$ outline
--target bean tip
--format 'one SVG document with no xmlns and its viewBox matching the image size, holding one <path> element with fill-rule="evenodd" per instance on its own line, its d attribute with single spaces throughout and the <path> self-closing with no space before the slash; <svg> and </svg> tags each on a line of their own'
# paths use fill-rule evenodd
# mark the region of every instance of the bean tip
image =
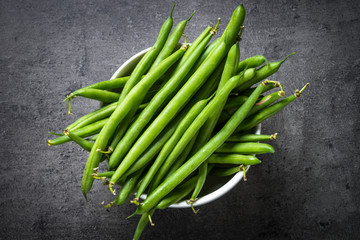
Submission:
<svg viewBox="0 0 360 240">
<path fill-rule="evenodd" d="M 277 137 L 278 133 L 275 133 L 270 135 L 270 140 L 274 140 L 278 138 Z"/>
<path fill-rule="evenodd" d="M 52 146 L 53 145 L 53 141 L 52 140 L 48 140 L 47 143 L 48 146 Z"/>
</svg>

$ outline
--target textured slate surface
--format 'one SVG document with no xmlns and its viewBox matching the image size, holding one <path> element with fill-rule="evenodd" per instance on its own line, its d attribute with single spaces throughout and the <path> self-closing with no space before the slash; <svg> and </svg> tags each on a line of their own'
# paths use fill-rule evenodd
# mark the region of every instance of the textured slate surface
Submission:
<svg viewBox="0 0 360 240">
<path fill-rule="evenodd" d="M 297 51 L 272 78 L 283 82 L 288 94 L 308 82 L 312 84 L 302 97 L 276 116 L 263 124 L 263 133 L 279 132 L 279 139 L 273 143 L 277 151 L 274 155 L 262 157 L 263 163 L 251 169 L 248 175 L 248 182 L 239 184 L 233 191 L 217 201 L 202 207 L 198 215 L 194 215 L 190 210 L 176 209 L 156 212 L 153 218 L 157 227 L 145 229 L 143 239 L 356 239 L 360 233 L 360 191 L 357 179 L 359 175 L 359 143 L 360 127 L 359 112 L 360 50 L 359 46 L 360 8 L 358 1 L 245 1 L 247 16 L 241 49 L 242 59 L 262 53 L 271 61 L 279 60 L 291 52 Z M 96 102 L 77 98 L 73 105 L 74 115 L 68 116 L 62 98 L 72 90 L 109 77 L 127 59 L 135 53 L 152 45 L 162 23 L 166 18 L 172 5 L 172 1 L 82 1 L 16 1 L 2 0 L 0 8 L 0 26 L 1 132 L 0 239 L 131 239 L 137 223 L 137 218 L 125 219 L 135 208 L 129 204 L 106 211 L 98 203 L 112 200 L 106 188 L 97 182 L 89 196 L 90 202 L 86 205 L 80 190 L 81 177 L 87 154 L 73 143 L 49 148 L 45 143 L 49 136 L 46 131 L 59 131 L 73 120 L 98 106 Z M 238 2 L 230 1 L 179 1 L 174 14 L 175 23 L 186 18 L 194 11 L 198 11 L 185 29 L 190 42 L 210 23 L 215 23 L 218 16 L 223 18 L 222 31 Z"/>
</svg>

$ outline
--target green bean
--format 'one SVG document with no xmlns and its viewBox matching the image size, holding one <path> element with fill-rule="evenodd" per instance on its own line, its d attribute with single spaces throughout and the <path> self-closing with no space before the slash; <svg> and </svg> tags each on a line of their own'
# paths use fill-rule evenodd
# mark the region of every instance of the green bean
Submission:
<svg viewBox="0 0 360 240">
<path fill-rule="evenodd" d="M 192 107 L 188 113 L 182 120 L 179 124 L 174 133 L 164 146 L 146 175 L 136 194 L 136 198 L 139 198 L 140 196 L 145 190 L 151 181 L 158 170 L 164 162 L 164 161 L 170 153 L 173 148 L 181 137 L 184 132 L 190 125 L 196 117 L 204 108 L 210 99 L 206 99 L 198 102 Z"/>
<path fill-rule="evenodd" d="M 74 98 L 78 96 L 82 96 L 83 97 L 100 101 L 106 103 L 112 103 L 118 101 L 120 94 L 118 93 L 113 92 L 99 89 L 86 88 L 88 89 L 80 89 L 73 92 L 63 101 L 68 100 L 69 100 Z"/>
<path fill-rule="evenodd" d="M 99 172 L 94 173 L 94 176 L 100 177 L 111 178 L 111 176 L 112 176 L 114 172 L 112 171 L 106 171 L 108 172 L 97 173 Z"/>
<path fill-rule="evenodd" d="M 140 155 L 151 143 L 156 137 L 177 113 L 187 102 L 191 97 L 201 86 L 208 77 L 217 66 L 220 62 L 226 53 L 226 47 L 225 42 L 223 42 L 218 48 L 214 49 L 214 51 L 211 58 L 207 58 L 199 68 L 177 93 L 163 110 L 144 132 L 141 137 L 137 140 L 123 160 L 117 169 L 110 182 L 110 184 L 114 184 L 126 171 L 132 164 Z"/>
<path fill-rule="evenodd" d="M 183 64 L 187 61 L 188 58 L 198 46 L 203 40 L 210 32 L 212 29 L 211 25 L 210 27 L 209 25 L 198 37 L 197 39 L 192 42 L 187 51 L 182 58 L 179 63 L 178 67 L 176 69 L 177 69 Z M 173 71 L 175 72 L 177 70 Z"/>
<path fill-rule="evenodd" d="M 137 240 L 141 238 L 140 237 L 147 224 L 151 218 L 155 210 L 156 209 L 153 209 L 148 212 L 149 213 L 144 213 L 141 217 L 138 224 L 134 235 L 133 240 Z M 151 221 L 151 225 L 154 226 L 154 225 Z"/>
<path fill-rule="evenodd" d="M 234 11 L 232 16 L 227 27 L 225 31 L 226 33 L 224 37 L 224 41 L 225 41 L 228 47 L 229 50 L 232 45 L 233 45 L 238 36 L 240 30 L 243 26 L 243 24 L 245 16 L 245 9 L 241 3 Z"/>
<path fill-rule="evenodd" d="M 243 60 L 244 61 L 239 62 L 237 70 L 237 73 L 239 73 L 245 69 L 246 67 L 249 68 L 255 68 L 261 66 L 265 61 L 268 65 L 269 64 L 267 60 L 264 56 L 260 55 L 256 55 Z"/>
<path fill-rule="evenodd" d="M 94 111 L 79 118 L 73 123 L 67 126 L 66 129 L 72 130 L 72 131 L 90 124 L 94 122 L 105 118 L 111 115 L 111 113 L 115 110 L 117 103 L 115 102 Z"/>
<path fill-rule="evenodd" d="M 199 133 L 198 138 L 190 154 L 191 157 L 195 153 L 208 141 L 211 136 L 225 104 L 227 99 L 227 95 L 219 105 L 217 109 L 214 109 L 214 113 L 206 120 L 204 124 L 201 128 Z M 221 91 L 221 90 L 229 80 L 233 76 L 235 75 L 240 56 L 240 49 L 237 41 L 231 48 L 228 54 L 227 58 L 221 78 L 217 91 Z M 195 189 L 189 201 L 192 205 L 199 194 L 205 182 L 207 174 L 208 165 L 206 161 L 201 164 L 199 168 L 198 178 Z M 192 207 L 193 211 L 195 209 Z"/>
<path fill-rule="evenodd" d="M 94 134 L 99 133 L 108 120 L 109 119 L 104 119 L 88 125 L 79 129 L 73 131 L 73 133 L 79 136 L 80 137 L 86 137 L 91 136 Z M 52 140 L 48 140 L 48 142 L 47 142 L 49 146 L 62 144 L 68 142 L 72 139 L 67 136 L 62 136 Z"/>
<path fill-rule="evenodd" d="M 164 164 L 154 179 L 154 180 L 149 188 L 149 193 L 151 193 L 160 183 L 162 179 L 165 179 L 175 172 L 185 161 L 189 155 L 192 148 L 195 143 L 198 133 L 197 133 L 189 143 L 186 147 L 181 155 L 168 167 Z"/>
<path fill-rule="evenodd" d="M 160 200 L 173 189 L 197 168 L 201 165 L 201 163 L 208 159 L 213 152 L 225 142 L 227 138 L 231 135 L 244 119 L 251 108 L 255 103 L 257 99 L 262 91 L 265 83 L 261 83 L 258 87 L 249 98 L 238 110 L 233 116 L 218 133 L 214 136 L 194 155 L 175 172 L 172 176 L 168 178 L 152 192 L 138 208 L 134 214 L 141 214 L 148 211 L 157 205 Z"/>
<path fill-rule="evenodd" d="M 256 154 L 273 153 L 275 152 L 274 148 L 271 145 L 263 143 L 251 142 L 242 142 L 240 143 L 225 143 L 214 152 L 219 153 L 228 153 L 249 154 Z"/>
<path fill-rule="evenodd" d="M 96 134 L 94 135 L 90 138 L 87 140 L 92 141 L 96 141 L 97 138 L 99 134 Z"/>
<path fill-rule="evenodd" d="M 168 194 L 157 204 L 156 208 L 159 209 L 163 209 L 167 208 L 171 205 L 178 202 L 188 195 L 194 188 L 197 180 L 198 179 L 198 175 L 196 175 L 192 177 L 184 183 L 176 188 Z"/>
<path fill-rule="evenodd" d="M 114 201 L 115 204 L 119 206 L 126 202 L 126 201 L 130 196 L 136 192 L 136 188 L 140 180 L 141 182 L 143 177 L 143 175 L 141 178 L 141 176 L 143 172 L 146 167 L 145 167 L 141 169 L 128 176 L 124 184 L 120 190 L 118 195 L 116 199 Z"/>
<path fill-rule="evenodd" d="M 146 150 L 139 158 L 126 172 L 122 178 L 136 171 L 142 167 L 146 166 L 160 151 L 164 145 L 173 134 L 176 129 L 176 128 L 185 115 L 185 111 L 182 111 L 177 118 L 172 121 L 151 144 Z"/>
<path fill-rule="evenodd" d="M 218 85 L 225 63 L 225 59 L 224 59 L 209 78 L 206 83 L 206 85 L 201 88 L 191 100 L 191 102 L 187 105 L 183 111 L 188 112 L 191 106 L 192 106 L 197 102 L 202 99 L 207 98 L 209 98 L 211 94 L 215 91 L 217 85 Z M 184 150 L 183 154 L 178 158 L 168 158 L 160 169 L 154 180 L 151 184 L 150 189 L 154 189 L 154 186 L 157 187 L 164 176 L 170 172 L 174 169 L 176 170 L 186 159 L 187 154 L 190 154 L 185 152 L 188 150 Z M 189 146 L 191 149 L 192 145 L 192 144 L 188 143 L 190 144 L 186 147 L 190 152 Z M 173 163 L 176 161 L 175 165 L 173 167 Z"/>
<path fill-rule="evenodd" d="M 64 135 L 68 136 L 72 140 L 78 144 L 87 151 L 91 151 L 92 146 L 93 148 L 93 143 L 86 140 L 75 134 L 71 131 L 69 129 L 65 129 L 64 134 Z"/>
<path fill-rule="evenodd" d="M 232 154 L 230 154 L 226 153 L 228 154 L 214 154 L 209 157 L 208 161 L 209 163 L 222 164 L 234 164 L 253 165 L 260 164 L 261 162 L 259 159 L 254 156 L 250 155 Z"/>
<path fill-rule="evenodd" d="M 125 76 L 125 77 L 116 78 L 108 80 L 95 83 L 91 85 L 86 86 L 80 89 L 90 89 L 88 88 L 96 89 L 107 90 L 111 90 L 120 88 L 124 87 L 129 78 L 129 76 Z"/>
<path fill-rule="evenodd" d="M 200 88 L 199 90 L 192 99 L 191 101 L 197 101 L 210 97 L 215 91 L 219 83 L 223 69 L 224 69 L 225 61 L 227 59 L 223 59 L 222 61 L 207 80 L 205 85 Z"/>
<path fill-rule="evenodd" d="M 222 41 L 223 37 L 216 39 L 215 41 L 205 48 L 198 59 L 194 65 L 188 73 L 185 78 L 185 79 L 189 79 L 195 72 L 210 54 L 213 50 L 219 46 L 221 41 Z M 219 24 L 221 19 L 219 18 L 217 23 L 215 27 L 210 31 L 212 34 L 213 35 L 217 32 Z M 186 59 L 183 61 L 186 62 Z M 193 44 L 190 46 L 191 47 Z M 194 51 L 193 49 L 192 51 Z"/>
<path fill-rule="evenodd" d="M 256 69 L 254 68 L 249 68 L 248 70 L 247 68 L 244 74 L 244 78 L 247 82 L 253 79 L 256 75 Z M 234 92 L 235 91 L 236 93 L 238 88 L 235 88 Z M 239 87 L 241 86 L 237 86 Z"/>
<path fill-rule="evenodd" d="M 124 100 L 126 96 L 136 84 L 140 81 L 141 77 L 150 67 L 162 49 L 172 28 L 173 24 L 172 14 L 175 6 L 174 4 L 171 11 L 169 16 L 163 25 L 159 33 L 156 41 L 152 48 L 144 55 L 131 74 L 121 93 L 119 101 L 120 104 Z"/>
<path fill-rule="evenodd" d="M 96 110 L 79 118 L 74 122 L 68 126 L 67 125 L 66 129 L 73 130 L 83 127 L 97 121 L 105 118 L 111 115 L 115 109 L 117 105 L 117 102 L 114 102 Z M 141 111 L 143 109 L 147 106 L 147 103 L 142 103 L 137 110 L 137 112 Z M 149 94 L 145 95 L 148 96 Z"/>
<path fill-rule="evenodd" d="M 120 123 L 133 108 L 137 108 L 145 95 L 155 81 L 172 65 L 181 57 L 186 50 L 186 47 L 181 47 L 180 49 L 164 60 L 152 71 L 147 74 L 129 93 L 122 102 L 118 106 L 108 120 L 102 129 L 98 138 L 95 142 L 94 146 L 90 154 L 87 162 L 85 168 L 82 181 L 82 191 L 85 197 L 90 190 L 92 186 L 93 182 L 93 178 L 91 178 L 91 174 L 93 173 L 93 169 L 97 167 L 101 158 L 101 154 L 97 149 L 103 150 L 107 145 L 114 131 Z"/>
<path fill-rule="evenodd" d="M 230 167 L 224 167 L 216 166 L 211 170 L 209 174 L 213 176 L 223 177 L 230 176 L 242 170 L 241 166 L 242 167 L 243 165 L 241 164 L 240 166 Z"/>
<path fill-rule="evenodd" d="M 109 146 L 108 147 L 108 151 L 105 153 L 111 153 L 111 157 L 113 153 L 120 141 L 123 137 L 126 132 L 129 125 L 134 121 L 136 121 L 137 117 L 136 118 L 134 116 L 135 112 L 135 108 L 131 109 L 127 116 L 125 118 L 117 128 Z M 109 169 L 112 169 L 110 166 Z M 133 119 L 135 118 L 135 120 Z M 110 159 L 109 160 L 110 162 Z"/>
<path fill-rule="evenodd" d="M 237 96 L 229 98 L 224 107 L 224 110 L 226 110 L 239 107 L 241 105 L 246 101 L 248 97 L 246 96 Z"/>
<path fill-rule="evenodd" d="M 80 89 L 73 92 L 69 95 L 68 95 L 64 101 L 68 100 L 69 104 L 68 105 L 68 114 L 71 114 L 71 100 L 76 97 L 80 96 L 91 99 L 100 101 L 106 103 L 111 103 L 115 102 L 119 100 L 120 94 L 117 93 L 104 90 L 88 88 L 89 89 Z"/>
<path fill-rule="evenodd" d="M 264 97 L 258 101 L 252 109 L 248 114 L 248 116 L 250 116 L 260 111 L 273 103 L 285 95 L 285 92 L 281 90 L 270 94 Z"/>
<path fill-rule="evenodd" d="M 248 116 L 252 115 L 258 112 L 262 109 L 268 106 L 277 100 L 285 94 L 283 90 L 281 90 L 273 93 L 258 100 L 258 101 L 249 113 Z M 236 96 L 232 103 L 228 103 L 225 106 L 224 110 L 221 115 L 219 120 L 217 126 L 220 126 L 225 122 L 231 117 L 232 113 L 236 111 L 236 108 L 242 104 L 241 102 L 242 98 L 244 99 L 248 98 L 245 96 L 239 96 L 237 97 Z M 273 83 L 271 85 L 276 86 L 274 85 L 282 87 L 280 83 Z M 237 104 L 235 100 L 238 100 L 239 97 L 239 104 Z"/>
<path fill-rule="evenodd" d="M 204 124 L 209 117 L 215 110 L 219 108 L 226 99 L 232 89 L 236 87 L 238 83 L 241 79 L 243 75 L 237 75 L 229 80 L 226 84 L 215 96 L 203 110 L 196 118 L 186 130 L 168 157 L 170 159 L 177 159 L 194 136 Z"/>
<path fill-rule="evenodd" d="M 194 11 L 191 16 L 187 19 L 179 22 L 175 27 L 173 31 L 166 41 L 162 49 L 156 58 L 149 71 L 153 70 L 159 63 L 171 54 L 177 45 L 185 29 L 187 22 L 190 21 L 192 17 L 195 13 L 195 11 Z"/>
<path fill-rule="evenodd" d="M 280 83 L 276 81 L 275 80 L 274 82 L 267 84 L 262 93 L 264 93 L 273 89 L 280 86 Z M 251 93 L 256 89 L 254 88 L 250 88 L 246 90 L 241 93 L 241 95 L 247 96 L 251 95 Z"/>
<path fill-rule="evenodd" d="M 256 73 L 254 77 L 250 80 L 244 84 L 235 89 L 235 91 L 240 92 L 241 92 L 252 86 L 252 85 L 257 83 L 265 79 L 279 70 L 280 66 L 286 61 L 288 57 L 294 54 L 295 53 L 291 53 L 282 60 L 279 62 L 272 62 L 266 65 L 258 70 L 256 70 Z"/>
<path fill-rule="evenodd" d="M 273 133 L 275 134 L 267 135 L 253 134 L 237 135 L 233 135 L 229 137 L 226 141 L 227 142 L 254 142 L 268 140 L 273 140 L 277 138 L 277 133 Z"/>
<path fill-rule="evenodd" d="M 256 114 L 253 115 L 246 118 L 244 122 L 237 128 L 235 132 L 246 131 L 251 129 L 263 121 L 274 115 L 280 111 L 286 106 L 297 98 L 300 97 L 301 94 L 309 84 L 307 83 L 300 91 L 296 90 L 294 94 L 290 96 L 289 96 L 282 100 L 264 109 Z"/>
<path fill-rule="evenodd" d="M 214 49 L 218 47 L 223 38 L 221 37 L 219 38 L 218 38 L 208 46 L 205 49 L 199 58 L 199 59 L 196 63 L 193 68 L 194 71 L 201 65 L 213 50 Z"/>
<path fill-rule="evenodd" d="M 120 162 L 129 150 L 140 134 L 143 129 L 149 122 L 160 108 L 164 102 L 175 94 L 177 89 L 181 86 L 181 82 L 183 81 L 184 77 L 198 58 L 202 51 L 210 40 L 213 35 L 209 33 L 207 37 L 200 43 L 198 47 L 188 59 L 188 60 L 171 78 L 159 91 L 150 102 L 148 106 L 142 111 L 139 117 L 130 127 L 127 131 L 125 135 L 118 144 L 110 158 L 109 163 L 109 168 L 112 169 L 117 168 Z"/>
<path fill-rule="evenodd" d="M 187 195 L 191 190 L 191 183 L 195 181 L 190 179 L 183 185 L 177 189 L 176 188 L 176 192 L 171 193 L 162 200 L 156 208 L 161 209 L 163 209 L 177 202 Z M 133 240 L 134 239 L 135 240 L 139 239 L 142 232 L 146 226 L 149 221 L 150 221 L 151 225 L 154 226 L 153 222 L 151 221 L 151 217 L 154 213 L 155 209 L 151 209 L 148 213 L 144 213 L 141 218 L 137 226 Z"/>
</svg>

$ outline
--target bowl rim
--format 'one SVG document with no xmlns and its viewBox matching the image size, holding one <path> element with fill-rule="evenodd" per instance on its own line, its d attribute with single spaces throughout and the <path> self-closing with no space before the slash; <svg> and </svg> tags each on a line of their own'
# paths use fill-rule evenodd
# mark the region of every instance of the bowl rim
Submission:
<svg viewBox="0 0 360 240">
<path fill-rule="evenodd" d="M 240 171 L 234 175 L 231 179 L 222 186 L 216 190 L 212 192 L 200 197 L 196 199 L 196 201 L 193 205 L 195 207 L 203 205 L 214 201 L 223 196 L 236 186 L 244 177 L 243 171 Z M 135 61 L 139 61 L 144 54 L 153 47 L 149 47 L 137 53 L 131 57 L 120 66 L 115 72 L 112 76 L 111 79 L 123 77 L 128 69 L 127 70 L 128 65 L 132 65 L 136 64 Z M 191 205 L 187 204 L 185 200 L 171 205 L 170 204 L 169 208 L 190 208 Z M 255 134 L 261 134 L 261 123 L 255 128 Z M 145 199 L 147 195 L 142 193 L 141 199 Z M 250 169 L 250 165 L 246 167 L 246 173 Z"/>
</svg>

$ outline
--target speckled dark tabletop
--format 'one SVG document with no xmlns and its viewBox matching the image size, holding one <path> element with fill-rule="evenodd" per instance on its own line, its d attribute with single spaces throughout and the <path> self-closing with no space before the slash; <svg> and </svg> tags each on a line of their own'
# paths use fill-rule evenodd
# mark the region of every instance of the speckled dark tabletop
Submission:
<svg viewBox="0 0 360 240">
<path fill-rule="evenodd" d="M 241 49 L 241 59 L 254 55 L 263 54 L 271 61 L 279 60 L 291 52 L 297 51 L 272 79 L 282 81 L 288 94 L 310 81 L 310 86 L 299 100 L 263 124 L 263 133 L 279 132 L 279 139 L 273 143 L 277 153 L 262 157 L 263 163 L 250 169 L 247 183 L 242 182 L 221 199 L 202 207 L 196 216 L 188 209 L 171 209 L 158 212 L 152 217 L 157 226 L 146 228 L 142 239 L 358 239 L 360 232 L 360 190 L 358 182 L 359 174 L 360 98 L 358 93 L 360 85 L 360 22 L 358 1 L 244 1 L 247 14 Z M 100 183 L 95 184 L 87 205 L 80 191 L 81 177 L 87 154 L 74 144 L 47 147 L 48 131 L 59 131 L 68 123 L 99 105 L 94 101 L 77 98 L 73 105 L 74 115 L 68 116 L 62 100 L 70 91 L 97 81 L 108 79 L 123 62 L 135 53 L 152 45 L 162 22 L 166 19 L 173 1 L 54 1 L 17 1 L 1 0 L 0 5 L 0 56 L 1 102 L 0 239 L 132 239 L 138 218 L 124 219 L 134 211 L 134 206 L 127 204 L 107 211 L 100 206 L 101 201 L 111 201 L 111 196 Z M 178 1 L 174 14 L 175 22 L 185 19 L 196 9 L 196 14 L 188 24 L 185 32 L 191 42 L 209 23 L 214 23 L 219 16 L 223 19 L 221 32 L 239 1 Z"/>
</svg>

